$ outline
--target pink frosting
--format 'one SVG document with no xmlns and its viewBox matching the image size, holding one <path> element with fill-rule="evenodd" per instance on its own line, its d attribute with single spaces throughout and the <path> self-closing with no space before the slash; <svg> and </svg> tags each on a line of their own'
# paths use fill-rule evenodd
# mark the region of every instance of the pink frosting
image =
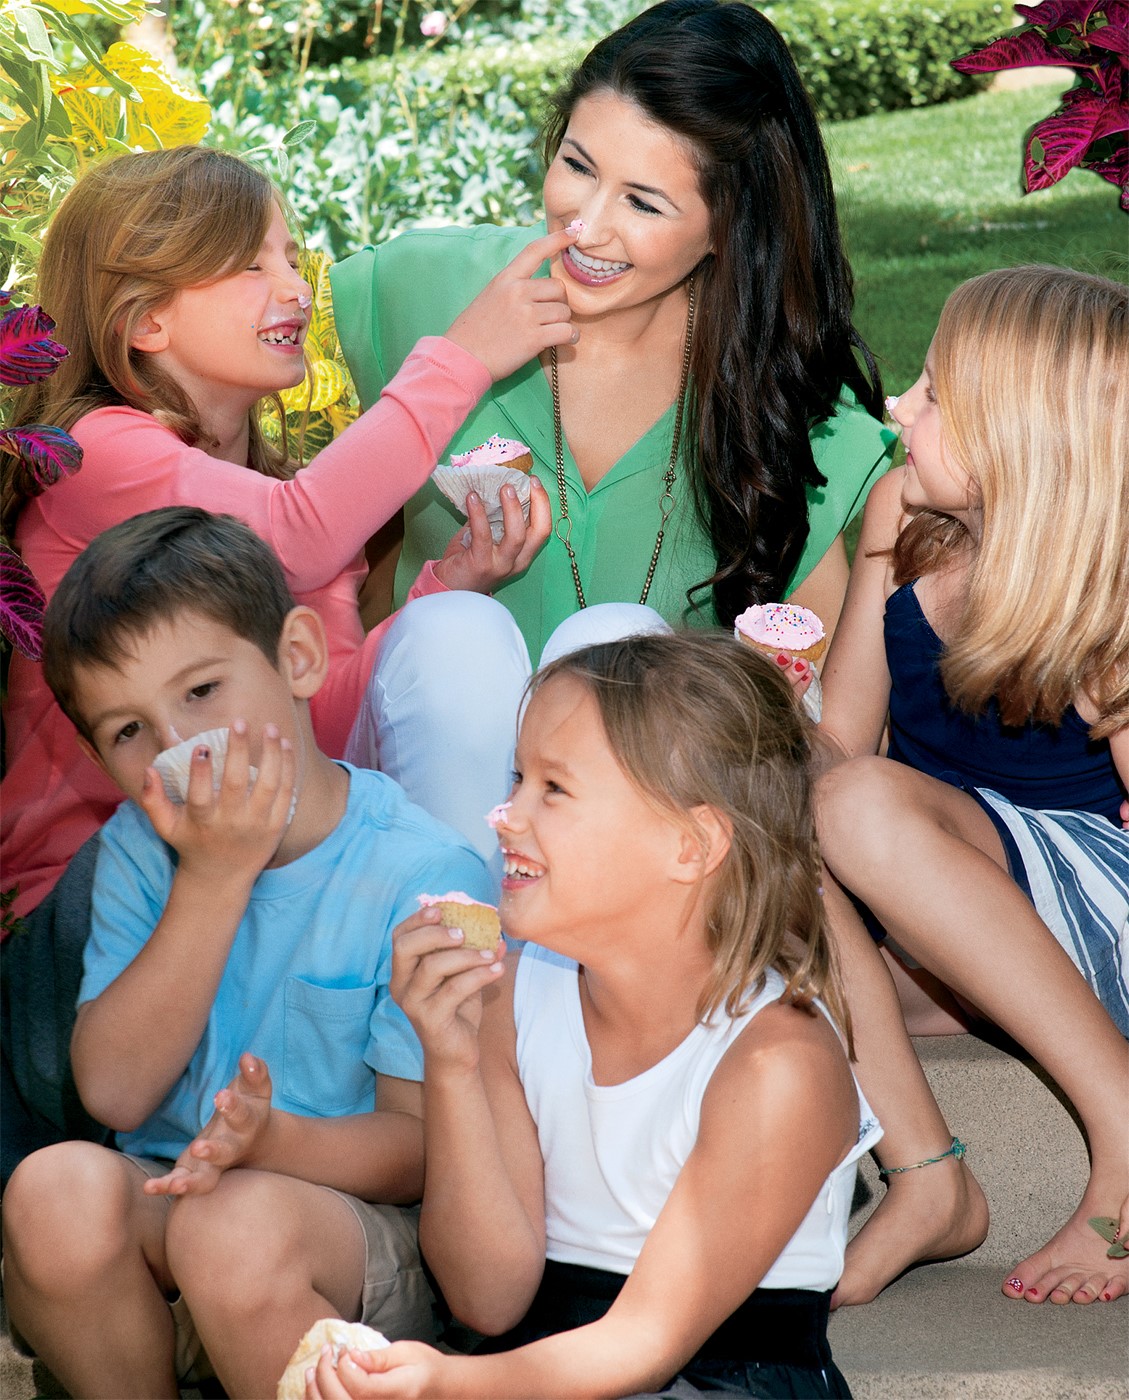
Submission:
<svg viewBox="0 0 1129 1400">
<path fill-rule="evenodd" d="M 450 459 L 450 465 L 455 468 L 486 466 L 500 466 L 526 455 L 531 455 L 530 450 L 526 445 L 516 440 L 506 439 L 494 434 L 483 444 L 465 453 L 453 454 Z"/>
<path fill-rule="evenodd" d="M 766 605 L 756 605 L 749 608 L 735 619 L 735 635 L 742 635 L 759 644 L 794 651 L 804 650 L 821 640 L 824 635 L 824 629 L 818 616 L 806 608 L 786 603 L 771 603 Z"/>
<path fill-rule="evenodd" d="M 441 903 L 453 903 L 465 905 L 476 905 L 481 904 L 489 908 L 495 908 L 484 901 L 474 899 L 466 893 L 461 891 L 453 891 L 440 895 L 421 895 L 417 897 L 421 908 L 431 907 Z"/>
<path fill-rule="evenodd" d="M 506 820 L 506 814 L 512 805 L 512 801 L 506 801 L 495 806 L 490 812 L 485 815 L 484 820 L 494 830 Z"/>
</svg>

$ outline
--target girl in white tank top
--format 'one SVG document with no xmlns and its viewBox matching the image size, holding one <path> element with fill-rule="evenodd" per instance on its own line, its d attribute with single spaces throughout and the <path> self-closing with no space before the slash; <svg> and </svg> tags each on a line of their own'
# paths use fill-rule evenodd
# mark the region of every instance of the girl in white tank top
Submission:
<svg viewBox="0 0 1129 1400">
<path fill-rule="evenodd" d="M 405 1392 L 466 1397 L 696 1395 L 701 1391 L 760 1396 L 849 1396 L 825 1338 L 829 1298 L 841 1270 L 857 1158 L 881 1136 L 848 1066 L 849 1023 L 828 959 L 810 795 L 808 726 L 780 669 L 731 637 L 691 634 L 637 637 L 574 651 L 535 676 L 519 737 L 511 800 L 494 816 L 507 867 L 500 910 L 505 933 L 528 942 L 520 952 L 474 951 L 430 909 L 406 921 L 397 934 L 392 989 L 424 1044 L 427 1171 L 420 1227 L 421 1248 L 456 1318 L 492 1339 L 474 1355 L 446 1355 L 407 1341 L 368 1357 L 364 1368 L 342 1365 L 335 1379 L 353 1397 Z M 333 1389 L 327 1359 L 318 1374 Z"/>
</svg>

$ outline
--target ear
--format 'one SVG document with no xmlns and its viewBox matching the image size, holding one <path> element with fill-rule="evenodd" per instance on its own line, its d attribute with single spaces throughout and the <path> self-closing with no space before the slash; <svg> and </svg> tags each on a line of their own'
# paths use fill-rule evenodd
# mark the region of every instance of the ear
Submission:
<svg viewBox="0 0 1129 1400">
<path fill-rule="evenodd" d="M 163 315 L 159 312 L 146 312 L 134 327 L 130 340 L 131 348 L 147 353 L 155 353 L 165 350 L 168 346 L 170 337 Z"/>
<path fill-rule="evenodd" d="M 318 612 L 307 606 L 297 606 L 289 612 L 284 620 L 279 643 L 279 670 L 288 680 L 293 696 L 298 699 L 309 699 L 322 687 L 328 671 L 328 646 L 324 626 Z"/>
<path fill-rule="evenodd" d="M 676 868 L 672 878 L 678 883 L 695 884 L 712 874 L 722 863 L 731 845 L 731 825 L 715 808 L 705 804 L 701 804 L 690 811 L 696 830 L 686 829 L 681 834 Z"/>
</svg>

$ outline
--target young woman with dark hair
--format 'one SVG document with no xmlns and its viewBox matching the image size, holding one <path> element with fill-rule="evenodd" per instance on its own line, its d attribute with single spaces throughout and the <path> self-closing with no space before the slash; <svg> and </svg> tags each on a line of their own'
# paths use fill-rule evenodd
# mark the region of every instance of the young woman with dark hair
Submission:
<svg viewBox="0 0 1129 1400">
<path fill-rule="evenodd" d="M 579 341 L 526 366 L 489 392 L 451 444 L 458 452 L 497 433 L 526 441 L 554 505 L 556 532 L 526 572 L 496 590 L 536 658 L 556 625 L 591 602 L 646 602 L 671 624 L 727 625 L 750 603 L 790 597 L 817 610 L 831 632 L 838 617 L 848 572 L 841 531 L 887 463 L 893 439 L 880 427 L 881 391 L 873 360 L 851 323 L 852 282 L 840 240 L 828 163 L 812 108 L 784 42 L 766 19 L 748 5 L 710 0 L 665 0 L 595 46 L 560 94 L 546 128 L 545 213 L 549 230 L 582 224 L 577 241 L 549 266 L 565 287 Z M 338 328 L 364 402 L 371 402 L 423 330 L 442 324 L 538 230 L 486 227 L 415 231 L 344 260 L 332 277 Z M 409 501 L 394 594 L 399 601 L 423 561 L 440 551 L 458 517 L 430 484 Z"/>
</svg>

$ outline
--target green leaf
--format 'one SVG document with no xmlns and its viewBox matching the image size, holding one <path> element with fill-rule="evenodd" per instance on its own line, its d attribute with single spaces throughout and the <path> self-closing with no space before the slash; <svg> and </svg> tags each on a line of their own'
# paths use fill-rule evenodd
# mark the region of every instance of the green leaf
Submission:
<svg viewBox="0 0 1129 1400">
<path fill-rule="evenodd" d="M 29 54 L 38 60 L 54 61 L 53 47 L 46 26 L 39 13 L 33 8 L 18 7 L 9 12 L 23 33 L 26 41 Z"/>
<path fill-rule="evenodd" d="M 1129 1251 L 1124 1242 L 1119 1241 L 1115 1238 L 1118 1228 L 1118 1220 L 1112 1217 L 1094 1217 L 1089 1219 L 1088 1223 L 1101 1237 L 1109 1242 L 1111 1247 L 1107 1252 L 1107 1257 L 1116 1259 L 1129 1257 Z"/>
<path fill-rule="evenodd" d="M 298 123 L 287 131 L 282 138 L 281 145 L 285 147 L 297 146 L 305 143 L 318 129 L 318 122 L 312 119 L 308 119 Z"/>
</svg>

